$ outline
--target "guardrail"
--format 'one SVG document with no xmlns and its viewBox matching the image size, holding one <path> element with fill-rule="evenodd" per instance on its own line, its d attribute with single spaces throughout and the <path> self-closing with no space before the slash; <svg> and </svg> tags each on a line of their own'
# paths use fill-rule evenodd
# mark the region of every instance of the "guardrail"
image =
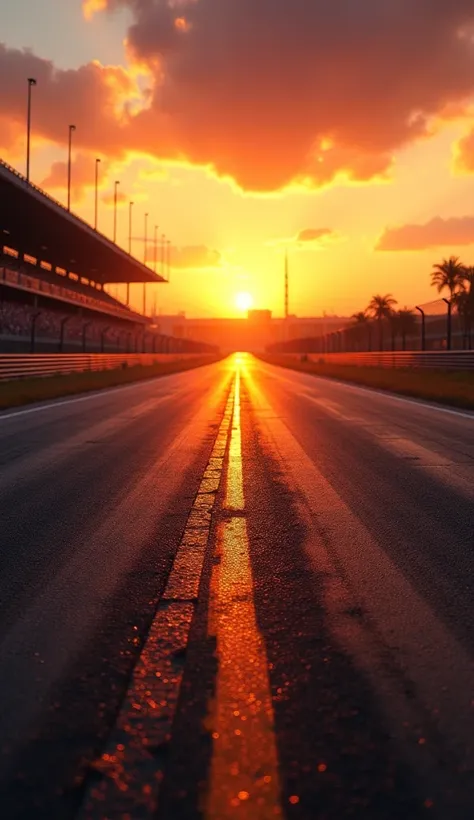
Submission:
<svg viewBox="0 0 474 820">
<path fill-rule="evenodd" d="M 205 358 L 207 354 L 198 353 L 164 354 L 92 354 L 0 354 L 0 382 L 25 378 L 54 376 L 60 374 L 64 375 L 75 372 L 94 371 L 126 367 L 131 367 L 139 365 L 148 366 L 158 362 L 167 362 L 186 359 Z"/>
<path fill-rule="evenodd" d="M 367 366 L 394 368 L 425 368 L 451 370 L 474 370 L 474 351 L 428 351 L 424 352 L 416 351 L 374 352 L 320 354 L 316 353 L 295 353 L 265 354 L 270 359 L 304 359 L 319 363 L 325 362 L 344 365 Z"/>
</svg>

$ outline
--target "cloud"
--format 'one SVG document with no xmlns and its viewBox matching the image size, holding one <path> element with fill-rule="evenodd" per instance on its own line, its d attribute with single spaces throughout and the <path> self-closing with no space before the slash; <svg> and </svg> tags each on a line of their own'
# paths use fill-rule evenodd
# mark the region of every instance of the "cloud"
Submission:
<svg viewBox="0 0 474 820">
<path fill-rule="evenodd" d="M 416 251 L 445 246 L 456 246 L 474 244 L 474 217 L 466 216 L 464 217 L 454 217 L 446 219 L 436 217 L 424 224 L 408 224 L 396 227 L 386 228 L 377 243 L 375 249 L 381 251 Z"/>
<path fill-rule="evenodd" d="M 173 247 L 170 254 L 171 264 L 172 268 L 187 268 L 191 269 L 220 267 L 222 263 L 222 257 L 219 251 L 211 249 L 205 246 L 186 246 L 181 248 Z"/>
<path fill-rule="evenodd" d="M 281 246 L 285 247 L 296 246 L 300 249 L 304 250 L 313 249 L 318 249 L 331 242 L 338 241 L 342 238 L 339 233 L 329 228 L 309 228 L 300 230 L 294 237 L 280 237 L 268 240 L 265 244 L 270 247 Z"/>
<path fill-rule="evenodd" d="M 18 153 L 21 138 L 24 136 L 24 131 L 19 128 L 19 125 L 8 118 L 7 114 L 2 115 L 0 111 L 0 149 L 2 156 L 4 156 Z M 21 149 L 22 159 L 25 152 Z"/>
<path fill-rule="evenodd" d="M 115 190 L 106 192 L 101 198 L 103 203 L 109 206 L 113 206 L 115 202 Z M 117 191 L 117 204 L 122 205 L 129 202 L 130 197 L 118 188 Z"/>
<path fill-rule="evenodd" d="M 221 268 L 223 260 L 221 254 L 218 250 L 211 249 L 205 246 L 184 246 L 182 247 L 170 246 L 170 264 L 172 268 L 185 269 L 200 269 Z M 149 232 L 147 238 L 147 245 L 146 258 L 149 263 L 154 260 L 154 239 L 153 232 Z M 161 264 L 162 249 L 161 242 L 161 236 L 158 236 L 156 257 L 157 263 Z M 145 239 L 144 235 L 136 235 L 132 237 L 132 241 L 143 247 Z"/>
<path fill-rule="evenodd" d="M 153 4 L 146 0 L 107 0 L 109 10 L 126 5 L 134 18 L 128 33 L 128 52 L 151 67 L 157 80 L 149 116 L 158 110 L 171 122 L 176 148 L 193 162 L 212 165 L 220 174 L 230 176 L 248 190 L 276 190 L 296 180 L 312 185 L 326 184 L 342 173 L 358 181 L 384 174 L 391 166 L 393 151 L 428 132 L 429 120 L 443 112 L 448 104 L 463 105 L 474 92 L 470 38 L 459 36 L 474 23 L 473 0 L 418 0 L 415 13 L 412 0 L 341 0 L 337 2 L 297 0 L 183 0 L 179 3 Z M 173 24 L 178 16 L 186 19 L 186 31 Z"/>
<path fill-rule="evenodd" d="M 333 230 L 326 228 L 320 229 L 305 229 L 300 231 L 296 238 L 296 242 L 301 243 L 309 243 L 316 242 L 323 238 L 327 238 L 333 235 Z"/>
<path fill-rule="evenodd" d="M 151 181 L 158 181 L 169 180 L 170 175 L 168 169 L 161 167 L 157 167 L 155 168 L 143 168 L 139 170 L 139 178 L 146 182 Z"/>
<path fill-rule="evenodd" d="M 95 187 L 95 155 L 79 153 L 74 156 L 72 165 L 71 176 L 71 187 L 74 200 L 82 200 L 90 189 Z M 63 191 L 67 190 L 68 163 L 64 161 L 57 161 L 52 164 L 48 175 L 39 183 L 44 190 Z M 99 176 L 99 187 L 103 187 L 107 183 L 106 176 L 109 165 L 107 161 L 101 160 Z"/>
<path fill-rule="evenodd" d="M 474 129 L 473 129 L 459 141 L 455 147 L 454 166 L 455 171 L 462 174 L 469 174 L 474 173 Z"/>
<path fill-rule="evenodd" d="M 106 9 L 107 7 L 107 0 L 83 0 L 82 6 L 85 18 L 89 20 L 97 13 Z"/>
<path fill-rule="evenodd" d="M 76 123 L 75 145 L 116 158 L 131 152 L 208 167 L 221 176 L 234 179 L 244 190 L 267 192 L 297 183 L 312 187 L 325 185 L 341 177 L 361 182 L 386 175 L 396 150 L 430 133 L 430 121 L 452 108 L 462 111 L 474 93 L 472 45 L 468 36 L 460 36 L 474 24 L 473 0 L 417 0 L 416 10 L 412 0 L 340 0 L 329 4 L 326 0 L 181 0 L 153 4 L 150 0 L 86 0 L 84 7 L 90 17 L 95 10 L 126 8 L 131 19 L 127 37 L 127 51 L 133 71 L 94 62 L 75 70 L 61 71 L 30 53 L 0 47 L 0 75 L 10 77 L 0 90 L 0 116 L 6 112 L 18 123 L 24 123 L 25 77 L 35 76 L 39 85 L 34 90 L 34 128 L 39 135 L 64 143 L 68 122 Z"/>
<path fill-rule="evenodd" d="M 129 151 L 146 147 L 151 136 L 143 128 L 140 137 L 133 125 L 137 118 L 136 110 L 137 100 L 142 100 L 142 106 L 146 106 L 146 99 L 140 88 L 139 79 L 122 67 L 102 65 L 98 62 L 92 62 L 75 69 L 62 70 L 55 68 L 52 62 L 39 58 L 27 50 L 10 49 L 0 43 L 0 76 L 8 76 L 9 82 L 0 84 L 0 120 L 8 119 L 14 131 L 24 136 L 25 126 L 26 78 L 35 77 L 38 85 L 32 89 L 32 122 L 33 138 L 67 146 L 69 124 L 77 125 L 73 140 L 74 148 L 84 153 L 92 153 L 117 159 L 125 158 Z"/>
</svg>

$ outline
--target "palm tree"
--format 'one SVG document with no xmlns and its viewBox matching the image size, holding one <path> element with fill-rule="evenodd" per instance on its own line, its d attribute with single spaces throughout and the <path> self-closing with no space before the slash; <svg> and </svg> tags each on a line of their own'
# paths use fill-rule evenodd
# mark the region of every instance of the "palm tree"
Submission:
<svg viewBox="0 0 474 820">
<path fill-rule="evenodd" d="M 357 325 L 358 324 L 365 324 L 369 319 L 368 315 L 367 315 L 366 311 L 359 311 L 351 316 L 351 317 Z"/>
<path fill-rule="evenodd" d="M 378 294 L 373 296 L 368 306 L 368 310 L 377 321 L 379 328 L 379 347 L 382 352 L 383 350 L 383 323 L 384 319 L 389 319 L 393 311 L 393 307 L 397 304 L 397 300 L 390 294 L 382 295 Z"/>
<path fill-rule="evenodd" d="M 459 284 L 461 289 L 470 293 L 474 291 L 474 266 L 463 266 L 460 275 L 460 280 Z"/>
<path fill-rule="evenodd" d="M 460 277 L 460 288 L 454 295 L 453 300 L 462 319 L 463 329 L 463 347 L 467 341 L 469 349 L 471 349 L 471 327 L 474 320 L 474 266 L 464 266 Z"/>
<path fill-rule="evenodd" d="M 406 351 L 406 340 L 407 336 L 414 335 L 417 327 L 417 318 L 414 312 L 405 306 L 403 309 L 399 309 L 394 315 L 397 330 L 400 334 L 402 338 L 402 350 Z"/>
<path fill-rule="evenodd" d="M 443 289 L 448 289 L 450 294 L 450 299 L 452 299 L 455 293 L 459 288 L 462 282 L 463 272 L 465 269 L 458 256 L 452 256 L 447 259 L 443 259 L 442 262 L 435 265 L 431 275 L 432 285 L 437 287 L 438 293 L 442 293 Z"/>
<path fill-rule="evenodd" d="M 359 311 L 352 315 L 353 323 L 352 327 L 353 329 L 353 335 L 358 342 L 362 341 L 365 335 L 365 329 L 367 329 L 368 337 L 368 348 L 370 349 L 371 336 L 370 317 L 366 311 Z"/>
</svg>

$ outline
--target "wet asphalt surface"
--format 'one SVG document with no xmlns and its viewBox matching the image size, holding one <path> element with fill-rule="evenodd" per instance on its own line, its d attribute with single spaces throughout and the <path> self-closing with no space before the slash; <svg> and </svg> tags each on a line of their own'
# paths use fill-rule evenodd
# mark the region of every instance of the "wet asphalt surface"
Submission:
<svg viewBox="0 0 474 820">
<path fill-rule="evenodd" d="M 245 359 L 241 367 L 241 423 L 244 508 L 238 515 L 246 521 L 256 623 L 267 667 L 279 777 L 279 804 L 253 807 L 247 797 L 223 816 L 251 818 L 416 818 L 425 816 L 463 820 L 473 816 L 471 727 L 474 674 L 472 668 L 472 605 L 474 526 L 474 419 L 393 401 Z M 100 756 L 117 716 L 169 573 L 222 418 L 235 363 L 230 361 L 82 403 L 0 421 L 0 814 L 7 818 L 76 818 L 97 773 L 90 765 Z M 215 503 L 196 610 L 184 656 L 184 672 L 171 737 L 160 753 L 165 776 L 160 786 L 156 820 L 222 820 L 207 809 L 211 766 L 216 753 L 209 717 L 219 678 L 219 642 L 209 616 L 220 535 L 228 517 L 224 492 L 231 466 L 225 463 Z M 249 761 L 237 760 L 242 771 Z"/>
</svg>

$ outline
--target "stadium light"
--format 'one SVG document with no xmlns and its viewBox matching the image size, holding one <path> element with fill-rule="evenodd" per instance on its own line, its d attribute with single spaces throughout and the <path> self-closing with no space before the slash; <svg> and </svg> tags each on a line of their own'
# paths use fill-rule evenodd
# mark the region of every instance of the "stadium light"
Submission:
<svg viewBox="0 0 474 820">
<path fill-rule="evenodd" d="M 144 226 L 145 230 L 144 231 L 144 263 L 146 266 L 147 256 L 147 230 L 148 218 L 149 214 L 147 212 L 145 215 Z M 143 284 L 143 315 L 146 315 L 146 281 Z"/>
<path fill-rule="evenodd" d="M 145 212 L 144 221 L 144 263 L 146 266 L 147 256 L 147 230 L 148 218 L 149 214 Z"/>
<path fill-rule="evenodd" d="M 129 204 L 129 246 L 128 251 L 131 256 L 132 248 L 132 210 L 134 205 L 134 201 L 130 201 Z M 130 284 L 131 283 L 127 282 L 126 291 L 126 302 L 129 306 L 130 298 Z"/>
<path fill-rule="evenodd" d="M 129 245 L 128 250 L 130 256 L 132 252 L 132 210 L 134 205 L 134 201 L 130 201 L 129 204 Z"/>
<path fill-rule="evenodd" d="M 94 229 L 97 230 L 98 222 L 98 183 L 99 165 L 101 161 L 101 158 L 96 158 L 95 163 L 95 212 L 94 225 Z"/>
<path fill-rule="evenodd" d="M 71 166 L 72 144 L 72 134 L 76 129 L 76 125 L 69 125 L 69 134 L 68 157 L 68 182 L 67 205 L 67 210 L 70 211 L 71 197 Z"/>
<path fill-rule="evenodd" d="M 36 86 L 37 82 L 35 78 L 28 78 L 28 92 L 27 115 L 27 140 L 26 163 L 26 178 L 29 183 L 30 177 L 30 146 L 31 124 L 31 90 L 33 86 Z"/>
<path fill-rule="evenodd" d="M 157 269 L 157 237 L 158 225 L 155 225 L 154 228 L 154 271 L 156 275 Z"/>
<path fill-rule="evenodd" d="M 117 225 L 117 194 L 118 186 L 120 185 L 120 181 L 115 181 L 114 186 L 114 217 L 113 238 L 113 242 L 116 243 Z"/>
</svg>

